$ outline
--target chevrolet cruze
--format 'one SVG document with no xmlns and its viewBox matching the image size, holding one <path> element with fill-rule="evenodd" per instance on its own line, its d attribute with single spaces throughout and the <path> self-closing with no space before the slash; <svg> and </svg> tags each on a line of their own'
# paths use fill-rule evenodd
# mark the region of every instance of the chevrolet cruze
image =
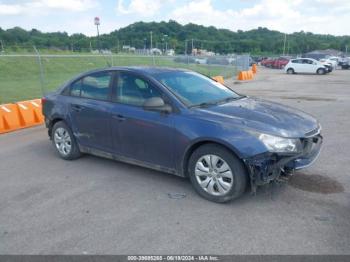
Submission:
<svg viewBox="0 0 350 262">
<path fill-rule="evenodd" d="M 189 178 L 195 190 L 206 199 L 217 202 L 226 202 L 238 197 L 249 187 L 254 191 L 257 187 L 282 178 L 295 170 L 309 166 L 317 158 L 322 144 L 321 127 L 317 120 L 304 112 L 283 105 L 245 96 L 237 93 L 225 86 L 205 76 L 188 70 L 150 67 L 112 67 L 82 74 L 69 81 L 56 91 L 43 97 L 43 111 L 49 136 L 60 157 L 67 160 L 75 159 L 86 153 L 109 158 Z"/>
</svg>

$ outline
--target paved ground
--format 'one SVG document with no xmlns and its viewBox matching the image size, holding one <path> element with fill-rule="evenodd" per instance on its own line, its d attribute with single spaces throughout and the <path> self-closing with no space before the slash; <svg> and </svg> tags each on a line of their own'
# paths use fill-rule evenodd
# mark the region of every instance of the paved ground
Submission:
<svg viewBox="0 0 350 262">
<path fill-rule="evenodd" d="M 273 186 L 260 189 L 255 197 L 247 193 L 239 200 L 226 204 L 217 204 L 209 202 L 196 195 L 187 180 L 169 175 L 112 161 L 90 156 L 71 162 L 57 158 L 43 127 L 37 127 L 0 136 L 0 254 L 166 254 L 195 253 L 230 254 L 350 254 L 350 176 L 349 172 L 350 124 L 350 71 L 337 71 L 327 76 L 295 75 L 289 76 L 273 70 L 260 70 L 258 77 L 252 82 L 232 85 L 239 92 L 281 102 L 309 112 L 319 118 L 323 127 L 325 140 L 323 152 L 315 165 L 294 177 L 289 185 Z M 170 199 L 168 193 L 183 193 L 187 197 L 179 199 Z"/>
</svg>

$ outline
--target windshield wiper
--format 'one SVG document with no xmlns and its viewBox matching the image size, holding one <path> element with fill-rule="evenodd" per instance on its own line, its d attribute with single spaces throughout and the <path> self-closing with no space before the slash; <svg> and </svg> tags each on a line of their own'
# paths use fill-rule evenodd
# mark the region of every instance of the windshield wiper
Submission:
<svg viewBox="0 0 350 262">
<path fill-rule="evenodd" d="M 215 101 L 204 102 L 202 103 L 190 106 L 190 108 L 197 107 L 206 107 L 208 106 L 221 104 L 230 102 L 231 101 L 242 99 L 243 98 L 247 96 L 241 95 L 243 96 L 234 97 L 230 97 L 223 99 Z"/>
<path fill-rule="evenodd" d="M 247 96 L 239 96 L 237 97 L 230 97 L 217 101 L 216 104 L 218 104 L 229 103 L 227 102 L 238 100 L 243 98 Z"/>
<path fill-rule="evenodd" d="M 218 103 L 215 101 L 213 102 L 203 102 L 199 104 L 191 105 L 190 108 L 197 107 L 207 107 L 212 105 L 216 105 Z"/>
</svg>

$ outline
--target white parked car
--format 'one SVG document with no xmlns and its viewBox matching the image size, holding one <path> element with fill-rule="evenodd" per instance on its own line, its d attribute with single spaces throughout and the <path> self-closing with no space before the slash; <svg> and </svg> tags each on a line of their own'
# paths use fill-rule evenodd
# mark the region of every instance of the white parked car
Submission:
<svg viewBox="0 0 350 262">
<path fill-rule="evenodd" d="M 195 63 L 198 64 L 207 64 L 207 59 L 205 58 L 195 58 Z"/>
<path fill-rule="evenodd" d="M 328 70 L 325 65 L 324 65 L 320 62 L 314 59 L 310 58 L 299 58 L 295 59 L 291 59 L 284 69 L 287 74 L 302 73 L 306 73 L 320 74 L 325 74 L 329 71 Z"/>
</svg>

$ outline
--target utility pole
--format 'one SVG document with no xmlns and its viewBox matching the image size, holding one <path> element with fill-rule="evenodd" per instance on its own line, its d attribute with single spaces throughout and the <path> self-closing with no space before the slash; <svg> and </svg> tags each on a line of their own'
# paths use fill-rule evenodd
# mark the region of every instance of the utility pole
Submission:
<svg viewBox="0 0 350 262">
<path fill-rule="evenodd" d="M 191 52 L 193 56 L 193 52 L 194 46 L 193 39 L 191 39 L 192 45 L 192 47 Z"/>
<path fill-rule="evenodd" d="M 165 44 L 165 54 L 167 54 L 167 39 L 168 35 L 166 34 L 164 34 Z"/>
<path fill-rule="evenodd" d="M 189 40 L 185 40 L 185 53 L 187 56 L 187 41 Z"/>
<path fill-rule="evenodd" d="M 4 48 L 3 41 L 1 39 L 0 41 L 2 53 L 4 53 Z"/>
<path fill-rule="evenodd" d="M 98 51 L 100 54 L 100 46 L 99 35 L 99 31 L 100 19 L 99 17 L 95 17 L 94 20 L 94 24 L 96 25 L 97 31 L 97 41 Z"/>
<path fill-rule="evenodd" d="M 283 57 L 285 55 L 286 41 L 287 35 L 285 32 L 284 39 L 283 52 Z"/>
<path fill-rule="evenodd" d="M 347 55 L 348 51 L 348 45 L 346 45 L 345 48 L 345 52 Z"/>
<path fill-rule="evenodd" d="M 150 31 L 150 50 L 154 49 L 153 48 L 153 41 L 152 37 L 153 33 L 154 32 Z M 152 51 L 151 50 L 151 52 L 152 52 Z"/>
</svg>

